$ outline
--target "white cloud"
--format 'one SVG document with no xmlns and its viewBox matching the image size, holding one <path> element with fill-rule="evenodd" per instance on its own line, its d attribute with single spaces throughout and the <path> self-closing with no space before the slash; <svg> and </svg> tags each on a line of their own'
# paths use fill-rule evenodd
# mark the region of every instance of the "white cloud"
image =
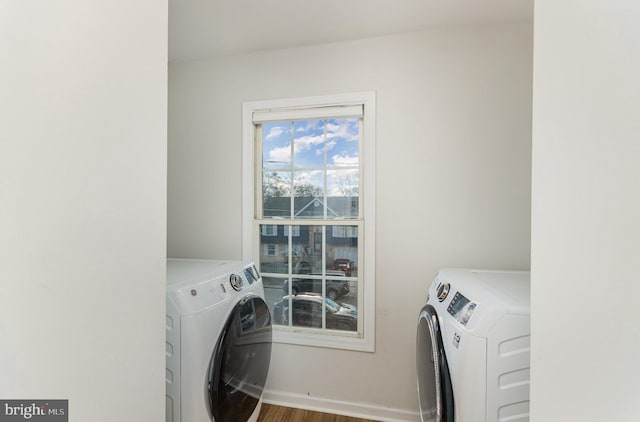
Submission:
<svg viewBox="0 0 640 422">
<path fill-rule="evenodd" d="M 338 124 L 327 123 L 327 139 L 338 138 L 342 138 L 348 141 L 357 141 L 359 137 L 358 136 L 358 129 L 355 121 L 351 120 L 337 120 L 336 123 Z"/>
<path fill-rule="evenodd" d="M 305 136 L 300 138 L 296 138 L 294 142 L 294 153 L 300 153 L 311 149 L 318 146 L 322 146 L 324 142 L 324 138 L 321 134 L 316 136 Z M 322 155 L 324 151 L 324 148 L 320 148 L 315 151 L 315 155 Z M 330 148 L 334 145 L 327 143 L 327 147 Z"/>
<path fill-rule="evenodd" d="M 337 142 L 335 141 L 327 141 L 326 143 L 326 147 L 327 151 L 329 151 L 334 148 L 337 144 Z M 316 155 L 319 156 L 324 154 L 324 149 L 317 149 L 315 152 Z"/>
<path fill-rule="evenodd" d="M 277 126 L 271 128 L 269 134 L 266 135 L 265 140 L 268 141 L 272 140 L 276 138 L 277 138 L 283 134 L 290 132 L 287 128 L 279 126 Z"/>
<path fill-rule="evenodd" d="M 323 120 L 311 120 L 305 122 L 307 123 L 303 126 L 298 126 L 296 130 L 296 132 L 307 132 L 316 129 L 321 129 L 323 124 Z M 296 123 L 297 126 L 300 123 Z"/>
<path fill-rule="evenodd" d="M 358 156 L 340 155 L 336 154 L 331 157 L 332 160 L 335 165 L 342 166 L 357 166 L 359 162 L 359 158 Z"/>
<path fill-rule="evenodd" d="M 295 152 L 307 150 L 315 146 L 320 145 L 324 142 L 322 134 L 317 136 L 305 136 L 300 138 L 296 138 L 294 142 L 294 147 L 297 151 Z"/>
<path fill-rule="evenodd" d="M 310 149 L 318 145 L 322 145 L 324 141 L 323 136 L 307 136 L 295 139 L 294 146 L 294 153 L 299 153 Z M 291 158 L 291 150 L 290 146 L 285 146 L 281 147 L 276 147 L 270 150 L 269 151 L 269 160 L 277 162 L 289 162 Z M 320 149 L 320 153 L 322 153 L 323 149 Z"/>
<path fill-rule="evenodd" d="M 286 163 L 290 162 L 291 156 L 291 150 L 289 146 L 274 148 L 269 151 L 269 161 L 273 162 Z"/>
</svg>

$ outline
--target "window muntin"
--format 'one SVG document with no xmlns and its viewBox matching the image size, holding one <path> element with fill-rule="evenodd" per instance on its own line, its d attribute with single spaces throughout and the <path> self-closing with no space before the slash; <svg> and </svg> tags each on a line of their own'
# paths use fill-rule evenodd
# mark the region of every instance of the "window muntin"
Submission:
<svg viewBox="0 0 640 422">
<path fill-rule="evenodd" d="M 287 328 L 274 331 L 274 341 L 279 342 L 366 351 L 374 351 L 375 341 L 375 206 L 375 94 L 370 92 L 316 97 L 250 102 L 243 105 L 244 170 L 243 197 L 243 258 L 262 261 L 266 295 L 273 313 L 274 304 L 280 300 L 269 300 L 269 291 L 276 292 L 277 299 L 285 299 L 289 293 L 291 281 L 312 280 L 319 296 L 324 298 L 322 328 L 309 327 L 287 321 Z M 293 240 L 294 229 L 290 229 L 292 242 L 284 247 L 278 245 L 281 262 L 268 262 L 269 257 L 262 254 L 267 237 L 261 237 L 260 225 L 282 225 L 278 236 L 284 236 L 287 226 L 301 226 L 301 237 L 305 226 L 311 226 L 305 248 Z M 339 307 L 343 297 L 353 296 L 355 305 L 346 308 L 347 313 L 357 313 L 357 326 L 352 328 L 343 324 L 339 327 L 327 318 L 333 308 L 328 307 L 327 287 L 334 281 L 346 281 L 351 293 L 336 300 Z M 339 237 L 333 235 L 333 226 L 355 226 L 345 230 L 344 242 L 350 236 L 356 236 L 354 245 L 332 245 Z M 351 128 L 357 126 L 358 141 L 354 143 L 347 124 L 338 124 L 350 119 Z M 337 270 L 331 270 L 336 253 L 343 254 Z M 305 255 L 313 255 L 305 265 L 299 263 Z M 263 137 L 275 143 L 262 146 Z M 272 193 L 262 198 L 263 189 Z M 313 196 L 312 201 L 305 201 L 310 192 Z M 287 314 L 294 307 L 288 305 Z M 292 304 L 290 297 L 285 303 Z"/>
</svg>

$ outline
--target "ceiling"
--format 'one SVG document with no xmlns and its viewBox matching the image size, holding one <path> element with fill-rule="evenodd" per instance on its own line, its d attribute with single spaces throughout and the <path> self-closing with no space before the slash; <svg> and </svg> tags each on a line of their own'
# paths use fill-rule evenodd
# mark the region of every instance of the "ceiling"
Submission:
<svg viewBox="0 0 640 422">
<path fill-rule="evenodd" d="M 173 62 L 189 61 L 214 56 L 349 40 L 455 25 L 484 24 L 528 20 L 533 20 L 533 0 L 169 0 L 169 59 Z"/>
</svg>

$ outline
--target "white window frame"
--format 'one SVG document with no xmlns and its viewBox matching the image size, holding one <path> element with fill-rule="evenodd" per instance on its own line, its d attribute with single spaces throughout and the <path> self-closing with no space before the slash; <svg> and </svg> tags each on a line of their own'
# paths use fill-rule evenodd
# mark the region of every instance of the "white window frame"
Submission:
<svg viewBox="0 0 640 422">
<path fill-rule="evenodd" d="M 359 181 L 361 216 L 363 230 L 362 241 L 358 246 L 360 255 L 358 267 L 363 281 L 363 288 L 359 293 L 358 305 L 363 307 L 361 336 L 346 336 L 340 333 L 332 334 L 328 329 L 320 333 L 274 326 L 273 342 L 371 352 L 375 351 L 375 181 L 375 127 L 376 115 L 375 92 L 359 92 L 332 95 L 247 102 L 243 103 L 242 132 L 243 142 L 242 245 L 242 257 L 245 262 L 259 260 L 259 226 L 254 224 L 255 210 L 255 188 L 262 185 L 257 180 L 257 167 L 260 157 L 256 157 L 255 138 L 254 113 L 272 112 L 282 112 L 283 118 L 287 120 L 299 110 L 304 115 L 305 109 L 325 107 L 339 107 L 362 106 L 364 116 L 362 125 L 360 161 L 360 177 Z M 349 225 L 351 220 L 347 219 L 331 219 L 337 223 Z M 317 118 L 330 118 L 330 116 L 320 113 Z"/>
</svg>

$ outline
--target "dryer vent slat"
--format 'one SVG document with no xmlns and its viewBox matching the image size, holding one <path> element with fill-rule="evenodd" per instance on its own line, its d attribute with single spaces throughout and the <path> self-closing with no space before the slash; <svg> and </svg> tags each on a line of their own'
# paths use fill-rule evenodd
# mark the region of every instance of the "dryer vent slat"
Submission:
<svg viewBox="0 0 640 422">
<path fill-rule="evenodd" d="M 167 316 L 166 319 L 166 329 L 168 330 L 172 330 L 173 328 L 173 319 L 171 317 Z"/>
<path fill-rule="evenodd" d="M 499 344 L 499 355 L 502 357 L 507 357 L 514 354 L 521 353 L 528 353 L 530 350 L 530 335 L 510 339 Z"/>
<path fill-rule="evenodd" d="M 513 403 L 499 408 L 498 415 L 498 422 L 529 422 L 529 401 L 522 401 L 524 402 Z"/>
</svg>

